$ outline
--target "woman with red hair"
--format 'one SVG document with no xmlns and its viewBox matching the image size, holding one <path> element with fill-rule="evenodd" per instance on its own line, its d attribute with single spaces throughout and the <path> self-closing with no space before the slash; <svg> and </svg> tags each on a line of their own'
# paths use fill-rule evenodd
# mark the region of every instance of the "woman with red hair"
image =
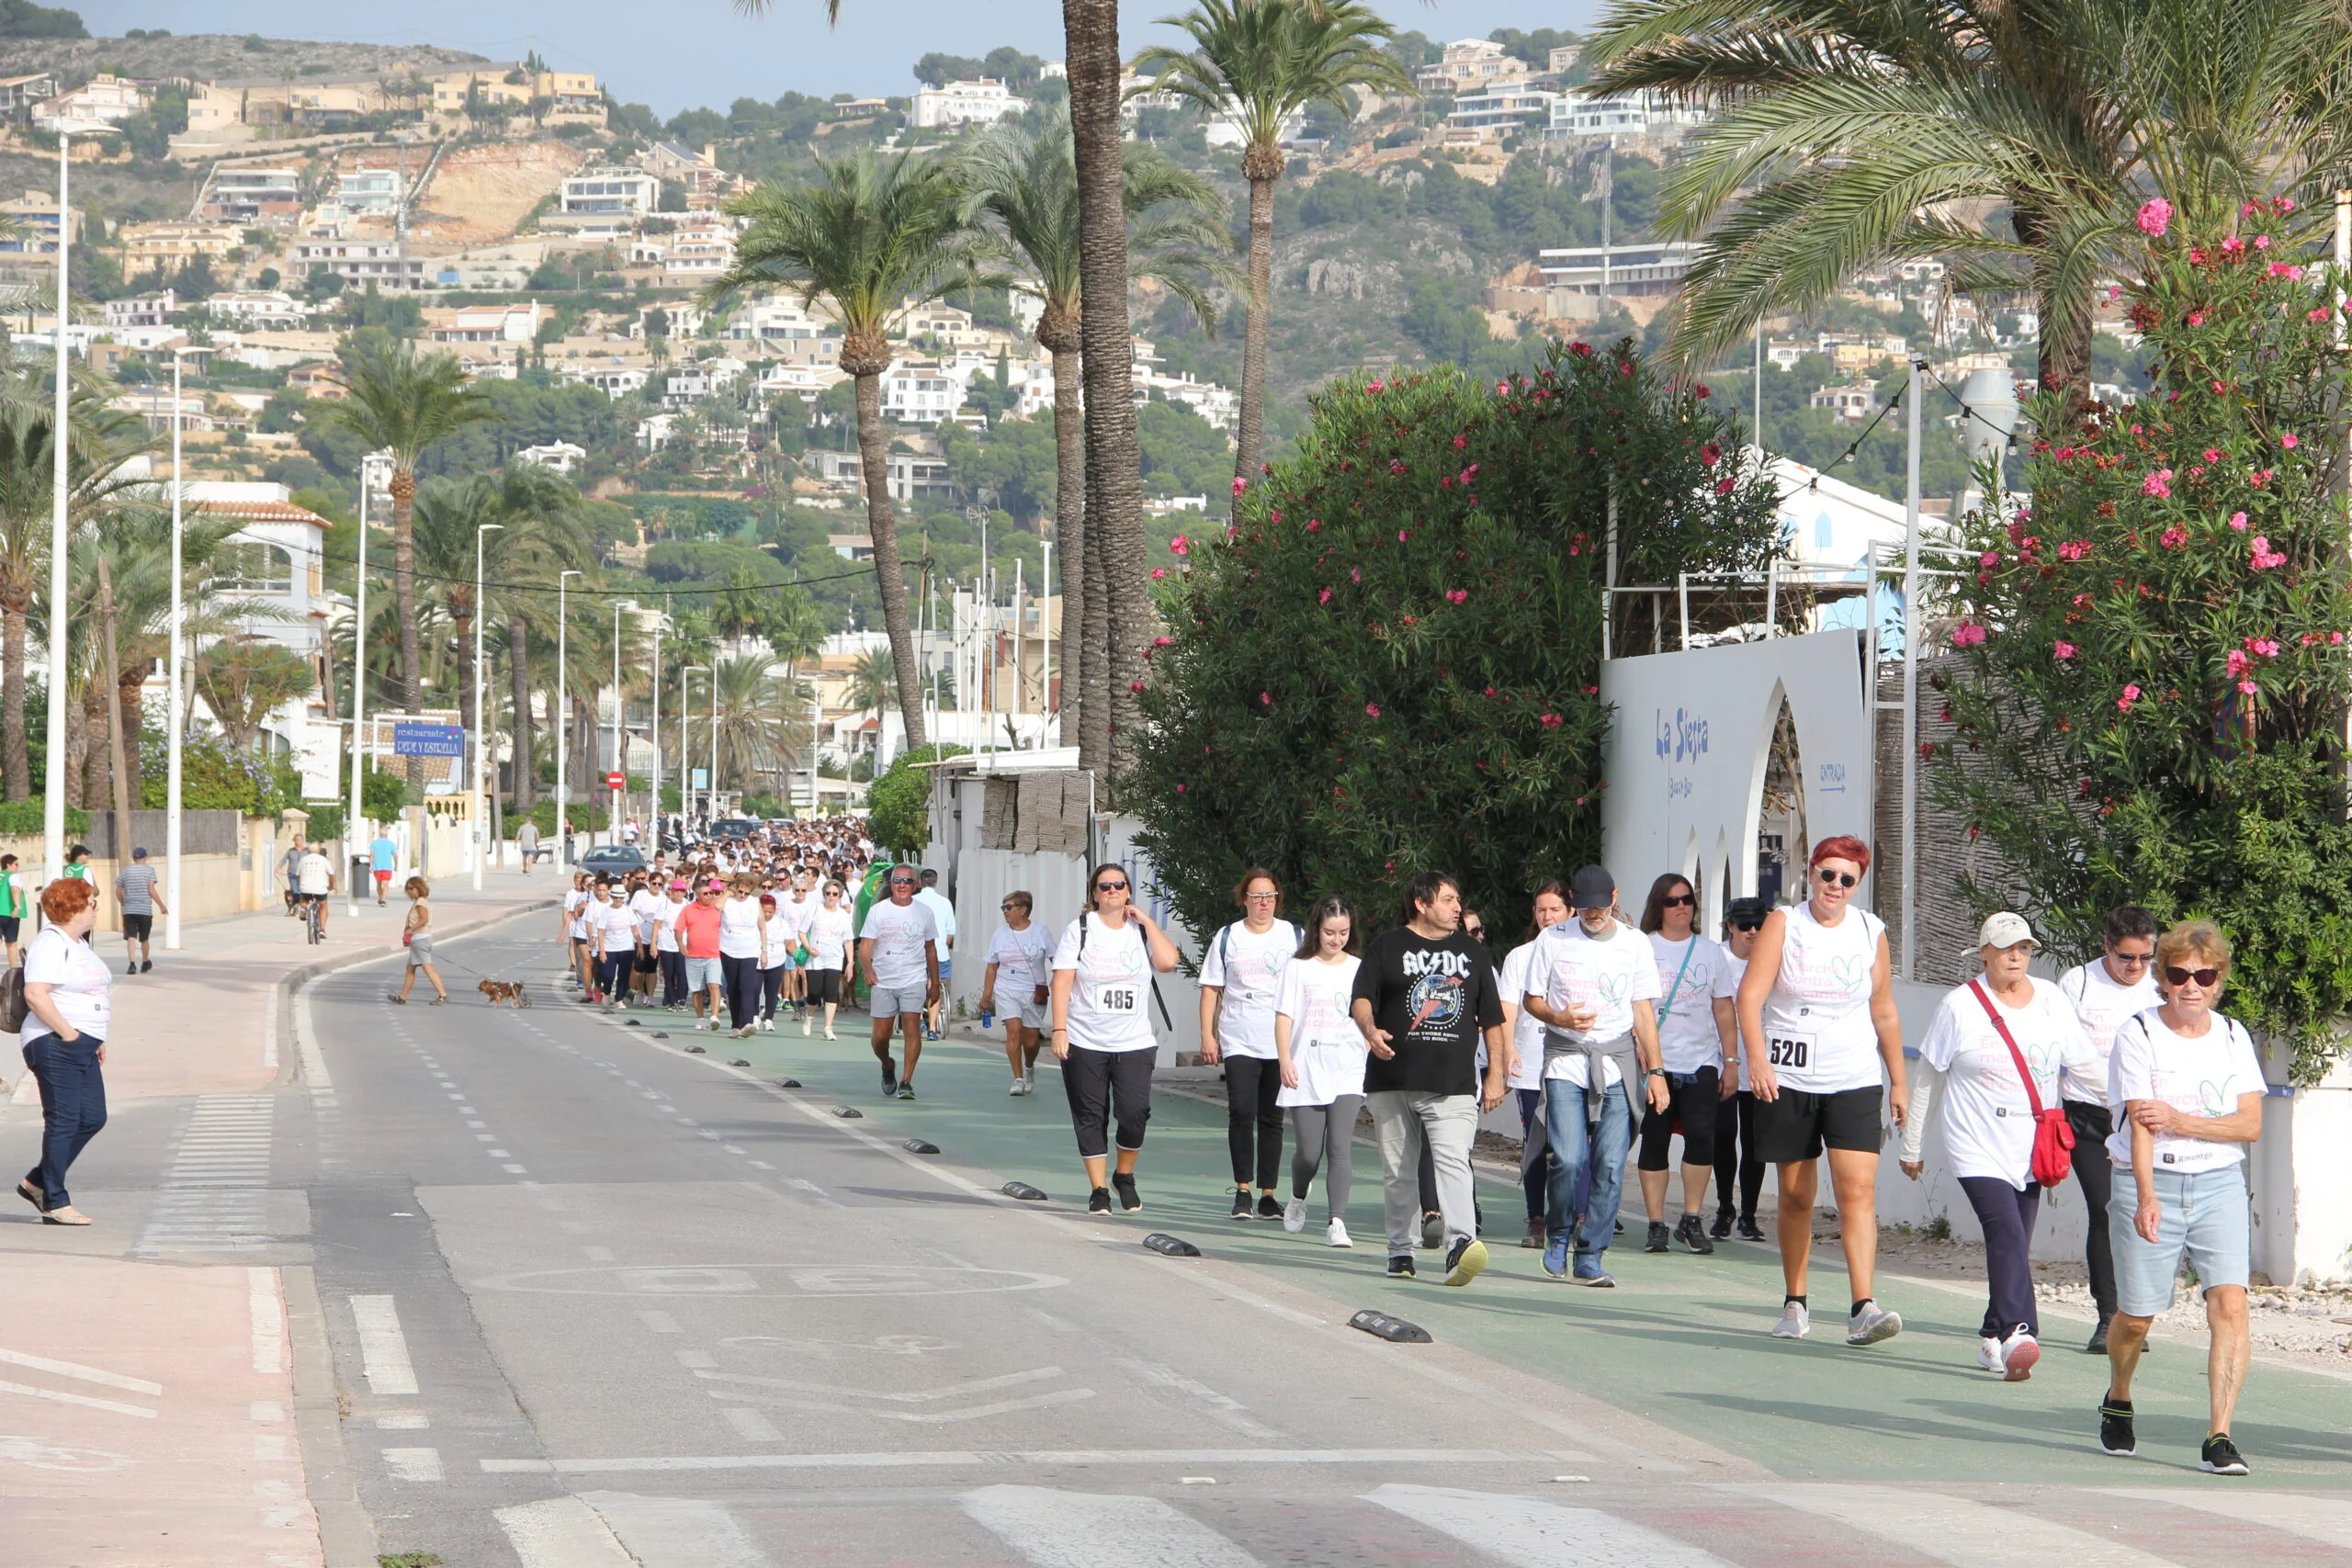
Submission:
<svg viewBox="0 0 2352 1568">
<path fill-rule="evenodd" d="M 1736 1007 L 1748 1086 L 1754 1096 L 1754 1149 L 1758 1158 L 1777 1166 L 1777 1229 L 1785 1282 L 1783 1311 L 1770 1332 L 1775 1337 L 1801 1338 L 1811 1326 L 1806 1292 L 1819 1158 L 1826 1149 L 1852 1296 L 1846 1342 L 1856 1347 L 1877 1344 L 1901 1332 L 1901 1319 L 1872 1300 L 1876 1235 L 1874 1192 L 1886 1107 L 1899 1128 L 1905 1114 L 1905 1063 L 1883 922 L 1850 901 L 1870 863 L 1870 848 L 1857 838 L 1840 835 L 1819 841 L 1811 854 L 1808 900 L 1773 911 L 1764 922 L 1738 990 Z"/>
<path fill-rule="evenodd" d="M 43 1117 L 41 1160 L 17 1183 L 17 1192 L 36 1208 L 45 1224 L 77 1226 L 93 1223 L 72 1205 L 66 1188 L 67 1169 L 107 1120 L 101 1069 L 110 1015 L 110 970 L 86 942 L 96 918 L 97 889 L 87 880 L 67 876 L 51 881 L 41 891 L 40 903 L 46 923 L 27 947 L 23 976 L 28 1013 L 21 1031 L 24 1059 L 40 1087 Z"/>
</svg>

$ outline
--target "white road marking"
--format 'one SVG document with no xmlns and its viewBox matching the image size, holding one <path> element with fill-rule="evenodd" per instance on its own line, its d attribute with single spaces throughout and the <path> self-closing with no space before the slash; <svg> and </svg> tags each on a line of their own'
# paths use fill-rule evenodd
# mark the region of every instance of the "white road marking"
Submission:
<svg viewBox="0 0 2352 1568">
<path fill-rule="evenodd" d="M 584 1497 L 643 1568 L 770 1568 L 771 1560 L 752 1542 L 722 1504 L 711 1500 L 639 1496 L 624 1493 L 591 1493 Z"/>
<path fill-rule="evenodd" d="M 257 1422 L 280 1422 L 286 1419 L 284 1405 L 278 1401 L 254 1401 L 249 1403 L 249 1417 Z"/>
<path fill-rule="evenodd" d="M 159 1415 L 155 1409 L 59 1391 L 0 1381 L 0 1394 L 15 1394 L 113 1412 L 137 1417 L 153 1419 Z"/>
<path fill-rule="evenodd" d="M 744 1407 L 732 1407 L 720 1410 L 720 1414 L 739 1436 L 754 1442 L 781 1442 L 784 1434 L 758 1411 Z"/>
<path fill-rule="evenodd" d="M 715 1399 L 732 1398 L 808 1411 L 865 1416 L 874 1418 L 920 1424 L 949 1424 L 978 1419 L 1025 1410 L 1047 1408 L 1095 1398 L 1095 1391 L 1080 1387 L 948 1411 L 926 1413 L 865 1408 L 831 1402 L 775 1393 L 708 1391 Z"/>
<path fill-rule="evenodd" d="M 1559 1459 L 1558 1453 L 1528 1450 L 1237 1449 L 1229 1446 L 1211 1449 L 1135 1450 L 884 1451 L 718 1456 L 671 1456 L 598 1459 L 485 1459 L 480 1461 L 485 1473 L 582 1475 L 772 1469 L 847 1470 L 948 1467 L 1129 1464 L 1146 1466 L 1202 1465 L 1384 1465 L 1387 1466 L 1544 1464 Z"/>
<path fill-rule="evenodd" d="M 286 1324 L 277 1271 L 268 1268 L 248 1269 L 249 1301 L 253 1371 L 274 1376 L 283 1369 Z"/>
<path fill-rule="evenodd" d="M 257 1434 L 254 1438 L 254 1458 L 264 1461 L 283 1461 L 286 1457 L 286 1438 L 281 1434 Z"/>
<path fill-rule="evenodd" d="M 365 1371 L 372 1393 L 379 1394 L 416 1394 L 419 1387 L 391 1295 L 367 1295 L 350 1298 Z"/>
<path fill-rule="evenodd" d="M 2171 1568 L 2166 1559 L 2093 1534 L 2036 1518 L 2018 1511 L 1918 1489 L 1856 1485 L 1775 1483 L 1730 1488 L 1748 1495 L 1838 1520 L 1957 1568 L 2013 1568 L 2017 1562 L 2064 1561 L 2072 1568 Z"/>
<path fill-rule="evenodd" d="M 968 1516 L 1004 1541 L 1035 1568 L 1099 1568 L 1109 1558 L 1124 1568 L 1258 1568 L 1258 1560 L 1204 1525 L 1154 1497 L 1092 1494 L 1001 1484 L 968 1493 L 957 1500 Z"/>
<path fill-rule="evenodd" d="M 1407 1484 L 1385 1484 L 1365 1495 L 1364 1498 L 1517 1568 L 1728 1568 L 1722 1558 L 1603 1511 L 1559 1506 L 1521 1496 Z"/>
<path fill-rule="evenodd" d="M 165 1393 L 162 1384 L 74 1363 L 0 1348 L 0 1361 L 119 1390 L 160 1397 Z"/>
<path fill-rule="evenodd" d="M 579 1497 L 566 1496 L 497 1510 L 494 1515 L 524 1568 L 639 1568 L 638 1562 L 617 1540 L 601 1517 Z"/>
<path fill-rule="evenodd" d="M 268 1243 L 266 1190 L 269 1180 L 275 1100 L 270 1095 L 216 1094 L 198 1097 L 133 1256 L 152 1256 L 164 1252 L 257 1250 Z"/>
<path fill-rule="evenodd" d="M 1028 1383 L 1048 1381 L 1064 1375 L 1058 1367 L 1046 1367 L 919 1392 L 896 1393 L 850 1388 L 761 1376 L 712 1372 L 709 1381 L 847 1398 L 862 1398 L 906 1404 L 918 1404 L 977 1393 L 988 1393 Z"/>
<path fill-rule="evenodd" d="M 334 1085 L 326 1063 L 318 1044 L 318 1033 L 311 1013 L 311 987 L 305 986 L 296 995 L 296 1043 L 303 1080 L 313 1094 L 333 1089 Z"/>
<path fill-rule="evenodd" d="M 2228 1490 L 2169 1491 L 2099 1488 L 2108 1495 L 2198 1509 L 2231 1519 L 2288 1532 L 2341 1549 L 2352 1550 L 2352 1504 L 2336 1497 L 2308 1494 Z"/>
<path fill-rule="evenodd" d="M 1169 1388 L 1186 1394 L 1205 1407 L 1210 1418 L 1247 1436 L 1266 1440 L 1279 1439 L 1284 1434 L 1249 1416 L 1246 1407 L 1228 1396 L 1168 1366 L 1137 1359 L 1123 1358 L 1116 1361 L 1149 1383 Z"/>
<path fill-rule="evenodd" d="M 681 1326 L 670 1313 L 656 1311 L 641 1311 L 639 1314 L 641 1321 L 650 1331 L 659 1334 L 677 1334 L 682 1332 Z"/>
<path fill-rule="evenodd" d="M 377 1416 L 373 1424 L 379 1430 L 429 1430 L 430 1421 L 426 1415 L 417 1412 L 389 1412 Z"/>
<path fill-rule="evenodd" d="M 388 1471 L 394 1480 L 415 1483 L 442 1483 L 445 1479 L 443 1465 L 436 1449 L 428 1448 L 389 1448 L 381 1450 L 381 1456 Z"/>
</svg>

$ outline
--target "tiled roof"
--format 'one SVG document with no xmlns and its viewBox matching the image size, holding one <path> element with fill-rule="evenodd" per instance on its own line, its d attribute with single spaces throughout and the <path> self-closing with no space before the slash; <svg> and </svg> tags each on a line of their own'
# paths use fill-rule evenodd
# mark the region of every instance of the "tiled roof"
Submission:
<svg viewBox="0 0 2352 1568">
<path fill-rule="evenodd" d="M 240 502 L 206 501 L 198 502 L 203 512 L 210 515 L 247 522 L 274 522 L 308 523 L 323 532 L 330 526 L 327 521 L 308 509 L 283 502 Z"/>
</svg>

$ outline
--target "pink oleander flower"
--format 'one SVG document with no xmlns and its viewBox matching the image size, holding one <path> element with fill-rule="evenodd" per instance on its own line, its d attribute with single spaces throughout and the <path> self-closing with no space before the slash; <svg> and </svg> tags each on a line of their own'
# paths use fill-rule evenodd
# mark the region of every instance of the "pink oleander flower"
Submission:
<svg viewBox="0 0 2352 1568">
<path fill-rule="evenodd" d="M 1547 728 L 1557 728 L 1563 724 L 1563 716 L 1555 713 L 1546 713 L 1539 716 L 1539 721 Z"/>
<path fill-rule="evenodd" d="M 1237 498 L 1242 495 L 1248 488 L 1248 479 L 1244 476 L 1236 476 L 1231 482 L 1231 494 Z"/>
<path fill-rule="evenodd" d="M 1190 547 L 1190 542 L 1186 535 L 1179 534 L 1173 537 L 1169 547 L 1170 553 L 1180 556 L 1188 556 Z"/>
<path fill-rule="evenodd" d="M 2203 325 L 2204 318 L 2202 312 L 2193 311 L 2187 316 L 2187 324 L 2192 327 L 2198 327 Z"/>
<path fill-rule="evenodd" d="M 1318 590 L 1317 601 L 1318 605 L 1328 604 L 1332 596 L 1332 590 L 1327 587 Z"/>
<path fill-rule="evenodd" d="M 2188 543 L 2188 535 L 2180 527 L 2175 526 L 2166 529 L 2160 536 L 2160 543 L 2165 548 L 2178 549 Z"/>
<path fill-rule="evenodd" d="M 1364 711 L 1368 717 L 1377 718 L 1381 716 L 1381 711 L 1376 704 L 1367 703 Z"/>
<path fill-rule="evenodd" d="M 2275 659 L 2280 650 L 2280 646 L 2275 638 L 2258 637 L 2245 639 L 2245 646 L 2257 656 Z"/>
<path fill-rule="evenodd" d="M 2246 679 L 2238 682 L 2237 688 L 2239 692 L 2249 697 L 2257 695 L 2259 689 L 2257 684 L 2253 679 Z"/>
<path fill-rule="evenodd" d="M 2053 656 L 2061 661 L 2071 660 L 2078 650 L 2077 646 L 2060 638 L 2053 645 Z"/>
<path fill-rule="evenodd" d="M 2208 464 L 2215 463 L 2221 460 L 2222 455 L 2219 449 L 2208 447 L 2202 454 L 2203 460 Z"/>
<path fill-rule="evenodd" d="M 1465 448 L 1467 444 L 1466 436 L 1463 434 L 1457 434 L 1453 439 L 1453 444 L 1456 449 Z"/>
<path fill-rule="evenodd" d="M 2142 694 L 2142 688 L 2136 684 L 2126 684 L 2116 705 L 2120 711 L 2128 713 Z"/>
<path fill-rule="evenodd" d="M 1366 389 L 1368 392 L 1374 394 L 1380 393 L 1385 389 L 1384 381 L 1375 379 L 1369 382 Z"/>
<path fill-rule="evenodd" d="M 2252 540 L 2251 564 L 2255 570 L 2267 570 L 2285 564 L 2288 558 L 2284 553 L 2271 550 L 2267 537 L 2258 536 Z"/>
<path fill-rule="evenodd" d="M 2142 494 L 2154 498 L 2166 498 L 2171 494 L 2170 482 L 2175 475 L 2170 468 L 2160 468 L 2146 476 L 2142 483 Z"/>
<path fill-rule="evenodd" d="M 1996 550 L 1985 550 L 1980 557 L 1980 567 L 1988 570 L 1998 566 L 2002 558 Z"/>
<path fill-rule="evenodd" d="M 1319 519 L 1310 519 L 1306 526 L 1306 531 L 1310 533 L 1319 533 L 1320 529 Z"/>
<path fill-rule="evenodd" d="M 2148 201 L 2139 209 L 2136 220 L 2138 228 L 2143 232 L 2153 237 L 2162 237 L 2166 233 L 2174 210 L 2172 205 L 2161 197 Z"/>
<path fill-rule="evenodd" d="M 1446 598 L 1452 603 L 1457 605 L 1464 604 L 1468 596 L 1467 590 L 1457 590 L 1447 591 Z"/>
<path fill-rule="evenodd" d="M 1157 580 L 1163 579 L 1167 574 L 1166 568 L 1154 567 L 1149 573 L 1151 580 Z"/>
<path fill-rule="evenodd" d="M 2245 674 L 2252 668 L 2252 660 L 2248 654 L 2241 649 L 2229 650 L 2225 662 L 2227 673 L 2233 678 Z"/>
<path fill-rule="evenodd" d="M 2307 314 L 2307 320 L 2313 323 L 2322 323 L 2330 320 L 2331 312 L 2326 307 L 2312 308 Z"/>
<path fill-rule="evenodd" d="M 2267 234 L 2257 235 L 2252 243 L 2254 247 L 2257 251 L 2266 251 L 2270 247 L 2271 242 Z"/>
<path fill-rule="evenodd" d="M 1966 648 L 1982 645 L 1987 638 L 1986 627 L 1972 623 L 1963 622 L 1955 626 L 1951 634 L 1951 643 L 1956 648 Z"/>
<path fill-rule="evenodd" d="M 1271 705 L 1272 700 L 1270 693 L 1261 691 L 1261 705 Z"/>
<path fill-rule="evenodd" d="M 2084 558 L 2090 553 L 2092 547 L 2088 541 L 2069 541 L 2058 545 L 2056 553 L 2064 560 L 2073 561 Z"/>
<path fill-rule="evenodd" d="M 1145 690 L 1145 683 L 1140 681 L 1130 682 L 1129 689 L 1132 694 L 1139 694 Z"/>
<path fill-rule="evenodd" d="M 2247 514 L 2242 511 L 2232 513 L 2227 524 L 2233 530 L 2245 531 L 2248 525 Z"/>
<path fill-rule="evenodd" d="M 2297 449 L 2300 444 L 2297 435 L 2290 432 L 2282 434 L 2280 438 L 2280 444 L 2283 449 L 2290 450 Z"/>
<path fill-rule="evenodd" d="M 1361 568 L 1351 568 L 1350 573 L 1351 581 L 1360 584 L 1362 581 Z"/>
<path fill-rule="evenodd" d="M 1728 496 L 1733 493 L 1735 487 L 1734 479 L 1727 478 L 1719 481 L 1714 489 L 1719 496 Z"/>
</svg>

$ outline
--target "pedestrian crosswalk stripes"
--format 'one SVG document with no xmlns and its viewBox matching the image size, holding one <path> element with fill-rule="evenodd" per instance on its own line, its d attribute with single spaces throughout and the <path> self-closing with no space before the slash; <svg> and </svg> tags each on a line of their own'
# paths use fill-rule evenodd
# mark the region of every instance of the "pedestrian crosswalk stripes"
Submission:
<svg viewBox="0 0 2352 1568">
<path fill-rule="evenodd" d="M 1965 1568 L 2205 1568 L 2209 1537 L 2166 1529 L 2164 1508 L 2197 1509 L 2338 1547 L 2352 1545 L 2352 1500 L 2308 1494 L 2089 1489 L 2073 1495 L 2081 1501 L 2124 1498 L 2151 1508 L 2149 1540 L 2182 1541 L 2177 1555 L 2162 1555 L 2050 1520 L 2056 1509 L 2008 1495 L 1993 1504 L 1936 1490 L 1797 1483 L 1678 1489 L 1674 1508 L 1590 1505 L 1607 1494 L 1582 1487 L 1555 1500 L 1524 1493 L 1391 1483 L 1311 1497 L 1204 1487 L 1165 1498 L 1148 1491 L 1003 1484 L 899 1495 L 898 1513 L 919 1512 L 940 1561 L 978 1568 L 1249 1568 L 1306 1561 L 1385 1540 L 1385 1560 L 1456 1568 L 1758 1568 L 1796 1561 L 1864 1568 L 1918 1559 Z M 763 1492 L 723 1498 L 661 1495 L 616 1489 L 587 1492 L 498 1510 L 495 1517 L 525 1568 L 770 1568 L 854 1550 L 864 1532 L 856 1504 Z M 1713 1551 L 1670 1533 L 1693 1507 L 1705 1516 Z M 2267 1555 L 2297 1554 L 2296 1544 L 2280 1540 Z M 1826 1532 L 1804 1516 L 1842 1526 Z"/>
<path fill-rule="evenodd" d="M 270 1179 L 275 1100 L 269 1094 L 216 1094 L 198 1097 L 133 1256 L 151 1257 L 164 1253 L 254 1251 L 269 1245 L 266 1194 Z"/>
</svg>

